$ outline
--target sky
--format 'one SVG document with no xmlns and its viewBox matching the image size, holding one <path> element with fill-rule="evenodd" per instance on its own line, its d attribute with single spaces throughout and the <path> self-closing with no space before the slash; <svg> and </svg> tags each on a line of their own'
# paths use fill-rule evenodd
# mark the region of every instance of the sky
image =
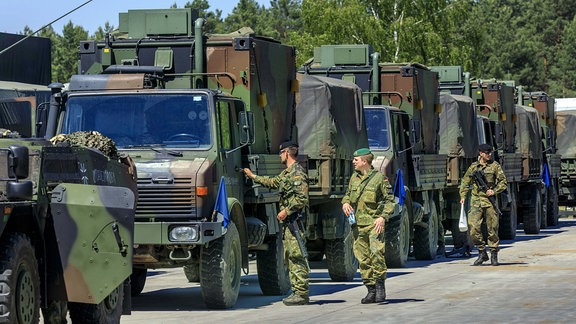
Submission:
<svg viewBox="0 0 576 324">
<path fill-rule="evenodd" d="M 12 1 L 6 0 L 1 3 L 0 18 L 0 32 L 12 33 L 17 34 L 24 30 L 25 25 L 35 31 L 84 3 L 88 3 L 51 25 L 57 33 L 62 34 L 62 29 L 69 21 L 86 29 L 91 36 L 99 26 L 103 26 L 107 21 L 116 28 L 118 27 L 118 13 L 126 12 L 130 9 L 163 9 L 168 8 L 175 2 L 180 9 L 186 4 L 187 0 L 91 0 L 55 0 L 46 1 L 32 0 L 24 0 Z M 210 5 L 209 10 L 214 11 L 218 9 L 222 10 L 222 17 L 225 18 L 238 3 L 234 0 L 207 0 Z M 269 7 L 270 0 L 258 0 L 260 4 Z"/>
</svg>

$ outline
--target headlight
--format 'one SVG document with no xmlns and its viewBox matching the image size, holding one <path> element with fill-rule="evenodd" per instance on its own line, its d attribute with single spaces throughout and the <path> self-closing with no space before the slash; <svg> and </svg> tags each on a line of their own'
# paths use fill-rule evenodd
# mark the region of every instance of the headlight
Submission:
<svg viewBox="0 0 576 324">
<path fill-rule="evenodd" d="M 196 241 L 199 239 L 198 234 L 198 230 L 196 226 L 177 226 L 170 229 L 169 233 L 169 237 L 170 241 L 180 242 L 185 241 Z"/>
</svg>

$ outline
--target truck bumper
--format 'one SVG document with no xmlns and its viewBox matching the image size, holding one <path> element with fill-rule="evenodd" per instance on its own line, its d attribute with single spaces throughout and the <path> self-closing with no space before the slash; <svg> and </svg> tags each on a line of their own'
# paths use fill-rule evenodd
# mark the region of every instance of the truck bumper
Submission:
<svg viewBox="0 0 576 324">
<path fill-rule="evenodd" d="M 134 244 L 141 244 L 166 245 L 201 245 L 219 238 L 224 235 L 224 229 L 221 222 L 164 222 L 142 223 L 136 222 L 134 229 Z M 184 235 L 173 235 L 174 231 L 189 232 L 188 238 Z M 177 240 L 175 237 L 179 237 Z"/>
</svg>

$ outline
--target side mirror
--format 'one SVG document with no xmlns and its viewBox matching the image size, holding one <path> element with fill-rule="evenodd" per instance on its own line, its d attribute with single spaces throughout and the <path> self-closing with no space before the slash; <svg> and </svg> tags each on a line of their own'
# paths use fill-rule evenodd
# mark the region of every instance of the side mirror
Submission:
<svg viewBox="0 0 576 324">
<path fill-rule="evenodd" d="M 252 144 L 256 141 L 254 136 L 255 130 L 253 113 L 251 112 L 242 111 L 239 116 L 240 128 L 239 132 L 240 134 L 240 141 L 241 145 Z"/>
<path fill-rule="evenodd" d="M 18 179 L 23 179 L 28 177 L 29 173 L 29 151 L 27 147 L 23 146 L 14 146 L 9 147 L 10 154 L 9 155 L 9 173 L 10 177 L 15 177 Z"/>
</svg>

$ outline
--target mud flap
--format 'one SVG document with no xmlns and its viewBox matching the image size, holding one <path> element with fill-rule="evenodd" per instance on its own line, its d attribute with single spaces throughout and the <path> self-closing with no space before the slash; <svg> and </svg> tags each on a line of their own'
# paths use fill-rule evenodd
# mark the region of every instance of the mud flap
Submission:
<svg viewBox="0 0 576 324">
<path fill-rule="evenodd" d="M 62 267 L 69 302 L 98 304 L 126 279 L 131 275 L 132 268 L 135 198 L 134 194 L 129 188 L 66 183 L 58 185 L 53 191 L 50 204 Z"/>
</svg>

